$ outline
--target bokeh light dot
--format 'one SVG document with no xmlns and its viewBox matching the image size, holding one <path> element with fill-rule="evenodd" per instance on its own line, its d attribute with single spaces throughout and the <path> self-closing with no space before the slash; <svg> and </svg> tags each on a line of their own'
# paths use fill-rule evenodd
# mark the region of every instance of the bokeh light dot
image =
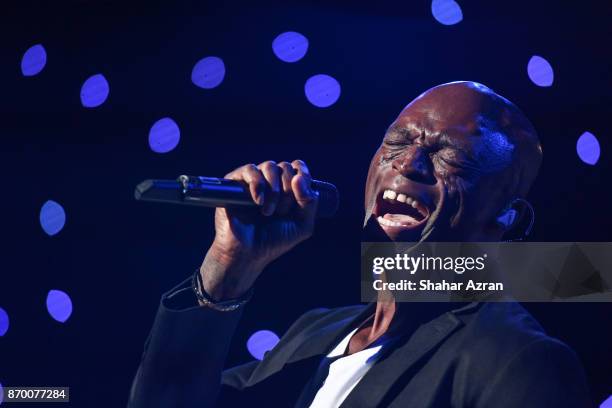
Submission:
<svg viewBox="0 0 612 408">
<path fill-rule="evenodd" d="M 24 54 L 21 61 L 21 71 L 24 76 L 32 76 L 36 75 L 41 72 L 44 68 L 46 64 L 47 58 L 46 50 L 40 43 L 29 48 Z"/>
<path fill-rule="evenodd" d="M 341 87 L 338 81 L 334 78 L 328 75 L 322 74 L 311 76 L 305 83 L 305 95 L 310 103 L 317 107 L 324 108 L 331 106 L 339 99 L 341 92 Z"/>
<path fill-rule="evenodd" d="M 52 236 L 60 232 L 64 227 L 66 220 L 66 215 L 62 206 L 58 203 L 52 200 L 48 200 L 43 205 L 40 211 L 39 220 L 42 228 L 48 235 Z"/>
<path fill-rule="evenodd" d="M 612 395 L 610 395 L 605 401 L 604 400 L 600 406 L 600 408 L 612 408 Z"/>
<path fill-rule="evenodd" d="M 256 332 L 251 335 L 247 342 L 247 348 L 249 352 L 252 356 L 258 360 L 262 360 L 266 352 L 274 348 L 279 341 L 279 337 L 273 332 L 268 330 L 261 330 Z"/>
<path fill-rule="evenodd" d="M 554 78 L 554 72 L 552 67 L 547 60 L 540 56 L 535 55 L 530 58 L 528 63 L 527 70 L 528 75 L 531 81 L 536 85 L 542 87 L 549 87 L 553 84 Z"/>
<path fill-rule="evenodd" d="M 456 1 L 452 0 L 433 0 L 431 4 L 431 9 L 433 17 L 440 23 L 444 25 L 453 25 L 458 23 L 462 21 L 463 17 L 462 11 L 460 5 Z"/>
<path fill-rule="evenodd" d="M 191 79 L 194 84 L 199 87 L 205 89 L 211 89 L 220 85 L 225 77 L 225 66 L 223 61 L 221 58 L 214 56 L 210 56 L 202 59 L 197 62 L 192 70 Z"/>
<path fill-rule="evenodd" d="M 66 322 L 71 315 L 73 309 L 72 302 L 68 294 L 60 290 L 49 290 L 46 301 L 47 310 L 51 317 L 55 320 L 62 323 Z"/>
<path fill-rule="evenodd" d="M 1 308 L 0 309 L 0 337 L 5 335 L 9 328 L 9 317 L 5 310 Z"/>
<path fill-rule="evenodd" d="M 172 151 L 178 144 L 180 140 L 180 129 L 174 120 L 168 117 L 165 117 L 155 122 L 152 126 L 149 133 L 149 145 L 152 151 L 159 153 L 166 153 Z"/>
<path fill-rule="evenodd" d="M 576 146 L 577 153 L 580 159 L 585 163 L 590 165 L 594 165 L 598 162 L 600 155 L 600 146 L 598 140 L 595 135 L 589 132 L 585 132 L 578 138 Z"/>
<path fill-rule="evenodd" d="M 97 74 L 88 78 L 82 85 L 80 93 L 81 102 L 84 107 L 93 108 L 100 106 L 107 100 L 109 93 L 109 85 L 105 77 L 101 74 Z"/>
<path fill-rule="evenodd" d="M 303 35 L 297 32 L 289 31 L 290 32 L 285 32 L 279 35 L 273 40 L 272 47 L 274 54 L 282 61 L 290 63 L 296 62 L 303 58 L 307 52 L 309 43 L 307 38 Z"/>
</svg>

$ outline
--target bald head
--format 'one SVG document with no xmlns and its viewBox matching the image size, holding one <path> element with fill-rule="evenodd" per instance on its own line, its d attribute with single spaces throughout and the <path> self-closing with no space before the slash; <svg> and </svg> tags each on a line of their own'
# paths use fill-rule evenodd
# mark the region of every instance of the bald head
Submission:
<svg viewBox="0 0 612 408">
<path fill-rule="evenodd" d="M 536 131 L 525 115 L 511 102 L 480 83 L 465 81 L 458 81 L 437 86 L 423 93 L 403 109 L 398 118 L 396 123 L 410 126 L 418 123 L 421 130 L 426 129 L 435 132 L 454 132 L 461 133 L 468 139 L 479 138 L 482 143 L 473 144 L 474 159 L 480 163 L 482 171 L 488 173 L 509 170 L 514 176 L 509 179 L 508 193 L 522 197 L 526 195 L 538 172 L 542 159 L 542 151 Z"/>
<path fill-rule="evenodd" d="M 406 106 L 388 130 L 382 144 L 371 162 L 366 189 L 366 216 L 374 215 L 383 224 L 382 229 L 392 239 L 411 240 L 433 222 L 442 223 L 448 232 L 448 238 L 489 240 L 497 238 L 501 233 L 495 225 L 497 215 L 515 199 L 525 197 L 538 172 L 542 158 L 542 152 L 534 127 L 521 111 L 511 102 L 480 83 L 463 81 L 444 84 L 426 91 Z M 420 214 L 412 213 L 408 219 L 401 214 L 390 213 L 401 209 L 384 207 L 382 198 L 384 189 L 415 198 L 422 206 Z M 385 225 L 384 218 L 395 220 Z"/>
</svg>

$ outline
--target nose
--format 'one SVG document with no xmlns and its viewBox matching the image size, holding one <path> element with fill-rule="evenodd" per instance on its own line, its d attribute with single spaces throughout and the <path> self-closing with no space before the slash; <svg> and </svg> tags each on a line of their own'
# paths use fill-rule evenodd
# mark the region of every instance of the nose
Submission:
<svg viewBox="0 0 612 408">
<path fill-rule="evenodd" d="M 417 145 L 411 145 L 406 148 L 406 151 L 393 160 L 392 167 L 403 176 L 416 182 L 434 185 L 437 182 L 433 174 L 433 165 L 425 148 Z"/>
</svg>

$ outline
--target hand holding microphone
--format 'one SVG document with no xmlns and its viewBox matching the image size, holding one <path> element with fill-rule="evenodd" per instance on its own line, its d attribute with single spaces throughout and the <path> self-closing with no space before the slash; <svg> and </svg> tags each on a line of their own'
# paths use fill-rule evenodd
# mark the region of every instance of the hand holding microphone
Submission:
<svg viewBox="0 0 612 408">
<path fill-rule="evenodd" d="M 136 199 L 192 204 L 217 207 L 215 211 L 215 237 L 200 268 L 204 290 L 216 301 L 238 298 L 252 287 L 257 277 L 269 263 L 312 235 L 318 206 L 323 203 L 319 216 L 332 216 L 337 207 L 337 192 L 333 185 L 312 180 L 307 165 L 299 159 L 290 163 L 266 161 L 258 165 L 250 164 L 244 165 L 227 174 L 224 178 L 238 182 L 234 184 L 220 179 L 199 178 L 207 185 L 190 185 L 188 176 L 178 181 L 149 180 L 137 186 Z"/>
</svg>

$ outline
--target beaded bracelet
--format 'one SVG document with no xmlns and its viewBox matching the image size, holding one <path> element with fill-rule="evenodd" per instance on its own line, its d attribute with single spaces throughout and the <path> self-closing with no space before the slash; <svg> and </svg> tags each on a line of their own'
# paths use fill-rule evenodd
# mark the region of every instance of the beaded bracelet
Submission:
<svg viewBox="0 0 612 408">
<path fill-rule="evenodd" d="M 213 301 L 203 288 L 202 278 L 199 269 L 196 269 L 192 279 L 192 288 L 199 302 L 203 305 L 222 312 L 231 312 L 245 305 L 253 297 L 253 288 L 252 288 L 239 298 L 218 302 Z"/>
</svg>

